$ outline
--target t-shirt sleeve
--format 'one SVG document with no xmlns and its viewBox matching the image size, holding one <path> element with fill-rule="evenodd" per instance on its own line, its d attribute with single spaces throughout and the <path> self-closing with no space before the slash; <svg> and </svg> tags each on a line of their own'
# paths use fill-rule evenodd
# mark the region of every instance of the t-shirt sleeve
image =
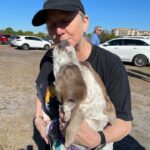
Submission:
<svg viewBox="0 0 150 150">
<path fill-rule="evenodd" d="M 107 91 L 110 98 L 113 103 L 114 103 L 116 111 L 117 118 L 123 119 L 124 120 L 129 121 L 133 119 L 131 111 L 131 95 L 127 73 L 124 66 L 119 57 L 115 57 L 108 67 L 109 73 L 109 80 L 107 80 Z"/>
<path fill-rule="evenodd" d="M 44 109 L 45 113 L 49 115 L 52 120 L 55 118 L 58 118 L 59 112 L 59 101 L 58 101 L 54 91 L 54 82 L 53 67 L 52 51 L 50 49 L 44 56 L 41 61 L 40 66 L 40 70 L 37 78 L 36 81 L 37 96 L 38 96 L 42 103 L 43 111 Z"/>
<path fill-rule="evenodd" d="M 47 51 L 45 55 L 43 57 L 40 63 L 40 70 L 36 80 L 36 84 L 37 94 L 41 101 L 43 102 L 44 100 L 43 101 L 47 87 L 49 84 L 49 83 L 54 81 L 53 70 L 52 54 L 53 53 L 49 50 L 50 51 Z"/>
</svg>

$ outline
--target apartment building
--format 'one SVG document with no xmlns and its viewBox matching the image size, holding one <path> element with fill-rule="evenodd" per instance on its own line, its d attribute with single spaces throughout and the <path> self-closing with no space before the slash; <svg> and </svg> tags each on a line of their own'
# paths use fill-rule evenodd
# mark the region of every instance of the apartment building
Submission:
<svg viewBox="0 0 150 150">
<path fill-rule="evenodd" d="M 121 28 L 114 28 L 116 29 L 112 29 L 112 33 L 116 36 L 122 37 L 125 36 L 150 36 L 150 31 L 142 31 L 135 29 Z"/>
</svg>

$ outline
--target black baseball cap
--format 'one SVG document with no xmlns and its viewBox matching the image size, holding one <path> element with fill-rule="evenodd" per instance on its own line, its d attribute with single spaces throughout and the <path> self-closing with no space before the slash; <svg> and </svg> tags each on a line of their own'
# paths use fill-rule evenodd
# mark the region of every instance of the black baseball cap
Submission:
<svg viewBox="0 0 150 150">
<path fill-rule="evenodd" d="M 83 5 L 80 0 L 45 0 L 45 2 L 43 6 L 43 9 L 37 12 L 33 18 L 32 20 L 32 24 L 35 26 L 39 26 L 44 24 L 45 23 L 46 11 L 49 10 L 56 10 L 67 11 L 74 12 L 79 10 L 85 14 L 85 11 Z"/>
</svg>

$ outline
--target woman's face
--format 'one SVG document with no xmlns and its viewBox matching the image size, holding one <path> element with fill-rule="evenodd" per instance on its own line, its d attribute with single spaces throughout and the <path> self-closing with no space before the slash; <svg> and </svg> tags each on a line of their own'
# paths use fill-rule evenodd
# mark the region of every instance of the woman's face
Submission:
<svg viewBox="0 0 150 150">
<path fill-rule="evenodd" d="M 63 11 L 51 10 L 52 11 L 48 11 L 46 19 L 47 26 L 49 35 L 53 38 L 54 43 L 57 44 L 61 41 L 63 40 L 67 40 L 71 45 L 75 47 L 76 46 L 81 43 L 82 39 L 83 41 L 83 35 L 85 31 L 86 33 L 88 26 L 88 17 L 86 16 L 81 16 L 80 12 L 67 12 Z"/>
</svg>

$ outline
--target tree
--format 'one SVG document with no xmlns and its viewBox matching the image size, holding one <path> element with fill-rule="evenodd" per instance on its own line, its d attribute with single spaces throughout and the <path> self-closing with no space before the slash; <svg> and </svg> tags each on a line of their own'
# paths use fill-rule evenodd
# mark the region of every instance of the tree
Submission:
<svg viewBox="0 0 150 150">
<path fill-rule="evenodd" d="M 5 34 L 10 34 L 11 36 L 14 32 L 15 31 L 11 28 L 9 27 L 4 30 Z"/>
<path fill-rule="evenodd" d="M 3 34 L 4 32 L 4 30 L 0 30 L 0 34 Z"/>
<path fill-rule="evenodd" d="M 103 43 L 109 40 L 117 37 L 118 36 L 116 36 L 108 31 L 106 31 L 104 30 L 101 34 L 100 38 L 100 42 Z"/>
<path fill-rule="evenodd" d="M 34 35 L 39 37 L 43 38 L 46 38 L 48 36 L 44 33 L 40 32 Z"/>
<path fill-rule="evenodd" d="M 116 38 L 116 36 L 110 32 L 106 30 L 102 31 L 102 32 L 100 36 L 100 43 L 103 43 L 111 39 Z M 89 41 L 90 41 L 90 40 L 92 33 L 88 33 L 86 36 Z"/>
<path fill-rule="evenodd" d="M 25 30 L 24 35 L 33 35 L 35 34 L 31 31 L 26 31 Z"/>
<path fill-rule="evenodd" d="M 18 35 L 24 35 L 24 32 L 21 30 L 19 30 L 15 33 Z"/>
</svg>

